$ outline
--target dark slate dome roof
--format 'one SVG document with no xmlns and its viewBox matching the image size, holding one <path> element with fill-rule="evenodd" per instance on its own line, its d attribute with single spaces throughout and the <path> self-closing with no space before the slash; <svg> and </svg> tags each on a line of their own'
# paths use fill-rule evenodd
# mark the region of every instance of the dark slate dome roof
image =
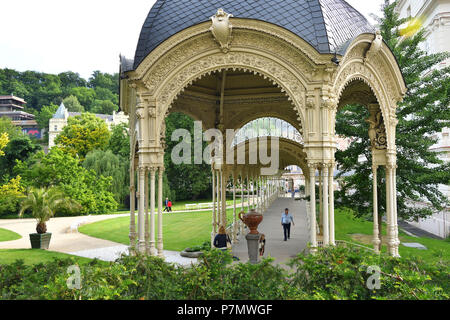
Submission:
<svg viewBox="0 0 450 320">
<path fill-rule="evenodd" d="M 320 53 L 331 53 L 343 51 L 349 41 L 363 33 L 374 33 L 375 31 L 364 16 L 343 0 L 157 0 L 146 19 L 142 28 L 134 60 L 134 68 L 138 67 L 145 57 L 159 45 L 173 35 L 191 26 L 208 21 L 221 7 L 236 18 L 245 18 L 265 21 L 282 27 L 296 34 L 310 44 Z"/>
</svg>

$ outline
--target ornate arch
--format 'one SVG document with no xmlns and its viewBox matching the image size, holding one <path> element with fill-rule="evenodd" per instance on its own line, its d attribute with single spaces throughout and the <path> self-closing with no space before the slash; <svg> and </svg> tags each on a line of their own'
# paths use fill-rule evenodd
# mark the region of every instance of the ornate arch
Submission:
<svg viewBox="0 0 450 320">
<path fill-rule="evenodd" d="M 378 38 L 373 39 L 373 35 L 369 35 L 365 34 L 360 36 L 352 42 L 342 62 L 333 79 L 333 85 L 338 101 L 349 84 L 355 81 L 362 81 L 370 88 L 376 97 L 381 110 L 386 128 L 387 142 L 387 146 L 388 150 L 395 150 L 395 130 L 397 122 L 396 115 L 397 102 L 401 101 L 406 89 L 401 73 L 396 62 L 393 64 L 394 57 L 389 48 L 379 39 L 378 47 L 374 47 Z"/>
<path fill-rule="evenodd" d="M 255 120 L 263 118 L 273 118 L 285 121 L 291 125 L 302 134 L 302 128 L 299 124 L 298 122 L 294 122 L 293 119 L 290 118 L 279 113 L 273 112 L 263 112 L 259 113 L 258 112 L 254 113 L 250 116 L 243 119 L 244 118 L 237 119 L 240 115 L 235 116 L 236 119 L 232 119 L 235 120 L 230 122 L 235 123 L 235 127 L 230 129 L 238 130 L 245 126 L 247 124 Z"/>
<path fill-rule="evenodd" d="M 305 88 L 295 74 L 276 61 L 255 53 L 245 52 L 230 52 L 226 55 L 222 53 L 213 51 L 201 58 L 190 62 L 172 72 L 162 84 L 160 88 L 156 90 L 155 94 L 159 113 L 165 115 L 167 114 L 173 102 L 183 90 L 190 84 L 211 72 L 231 69 L 245 71 L 253 73 L 269 79 L 283 91 L 287 94 L 288 98 L 292 103 L 301 123 L 304 124 L 305 120 L 304 110 Z"/>
<path fill-rule="evenodd" d="M 137 70 L 130 73 L 129 80 L 139 82 L 145 86 L 146 94 L 153 96 L 156 101 L 158 114 L 166 116 L 172 104 L 186 87 L 195 81 L 212 72 L 223 70 L 241 70 L 253 73 L 271 81 L 284 92 L 293 105 L 293 109 L 296 113 L 296 120 L 301 122 L 303 130 L 307 131 L 305 106 L 306 92 L 308 84 L 317 74 L 318 63 L 326 63 L 327 58 L 319 54 L 308 44 L 303 40 L 280 27 L 263 22 L 257 24 L 250 20 L 242 19 L 233 19 L 233 38 L 231 47 L 227 53 L 222 52 L 209 31 L 210 23 L 204 23 L 187 29 L 167 40 L 145 58 Z"/>
</svg>

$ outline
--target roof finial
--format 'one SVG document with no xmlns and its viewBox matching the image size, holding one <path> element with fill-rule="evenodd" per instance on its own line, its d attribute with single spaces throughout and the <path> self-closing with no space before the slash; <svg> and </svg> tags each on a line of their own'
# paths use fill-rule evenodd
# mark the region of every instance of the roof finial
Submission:
<svg viewBox="0 0 450 320">
<path fill-rule="evenodd" d="M 229 51 L 229 47 L 231 43 L 232 25 L 228 19 L 234 15 L 226 13 L 222 8 L 219 8 L 216 14 L 212 18 L 211 16 L 212 24 L 210 30 L 218 43 L 219 43 L 223 52 L 226 53 Z"/>
</svg>

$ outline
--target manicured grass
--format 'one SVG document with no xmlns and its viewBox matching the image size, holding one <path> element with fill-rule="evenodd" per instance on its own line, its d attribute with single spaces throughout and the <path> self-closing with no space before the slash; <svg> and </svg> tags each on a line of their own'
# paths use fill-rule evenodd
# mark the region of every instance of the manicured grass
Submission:
<svg viewBox="0 0 450 320">
<path fill-rule="evenodd" d="M 164 213 L 163 220 L 163 241 L 165 250 L 181 251 L 188 247 L 199 245 L 206 241 L 210 240 L 212 217 L 212 211 L 195 211 L 186 213 Z M 104 239 L 124 244 L 129 245 L 129 217 L 120 217 L 90 224 L 79 227 L 80 232 L 93 237 Z M 233 210 L 228 208 L 227 212 L 228 222 L 232 221 Z M 158 220 L 156 217 L 156 227 Z"/>
<path fill-rule="evenodd" d="M 20 239 L 21 237 L 20 235 L 12 231 L 5 229 L 0 228 L 0 242 L 5 241 L 10 241 Z"/>
<path fill-rule="evenodd" d="M 213 202 L 212 201 L 212 199 L 200 199 L 202 200 L 198 200 L 178 201 L 174 201 L 172 207 L 172 211 L 187 211 L 186 207 L 184 206 L 187 204 L 209 203 Z M 227 206 L 229 206 L 233 205 L 233 200 L 227 200 Z M 241 199 L 237 197 L 236 198 L 236 203 L 239 204 L 241 203 Z"/>
<path fill-rule="evenodd" d="M 336 239 L 356 242 L 372 248 L 373 246 L 371 242 L 373 231 L 373 223 L 370 221 L 359 219 L 353 217 L 350 210 L 342 209 L 335 209 L 335 225 Z M 418 250 L 420 249 L 406 247 L 400 244 L 399 249 L 399 254 L 403 257 L 420 257 L 425 261 L 429 262 L 446 261 L 450 262 L 450 242 L 447 240 L 443 240 L 421 237 L 412 237 L 399 230 L 399 237 L 401 242 L 411 243 L 411 242 L 423 244 L 429 250 Z M 386 224 L 383 222 L 382 236 L 386 237 Z M 384 243 L 382 246 L 382 252 L 387 252 L 387 247 Z M 367 235 L 365 237 L 359 235 Z"/>
<path fill-rule="evenodd" d="M 24 260 L 24 263 L 28 265 L 34 265 L 40 263 L 44 263 L 53 261 L 55 259 L 65 259 L 70 257 L 75 259 L 76 263 L 83 264 L 93 261 L 90 259 L 76 256 L 62 253 L 44 250 L 34 249 L 0 249 L 0 264 L 10 264 L 18 260 Z"/>
</svg>

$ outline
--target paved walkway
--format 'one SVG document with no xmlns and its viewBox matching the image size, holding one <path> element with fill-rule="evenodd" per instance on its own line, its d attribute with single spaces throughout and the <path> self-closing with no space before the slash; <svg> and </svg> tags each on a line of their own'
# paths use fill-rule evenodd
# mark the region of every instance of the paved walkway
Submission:
<svg viewBox="0 0 450 320">
<path fill-rule="evenodd" d="M 399 219 L 398 224 L 400 228 L 416 237 L 425 237 L 429 238 L 442 240 L 442 238 L 436 235 L 416 227 L 404 221 L 400 220 Z"/>
<path fill-rule="evenodd" d="M 307 248 L 307 244 L 309 239 L 309 233 L 307 229 L 306 214 L 306 205 L 304 201 L 296 201 L 291 198 L 277 198 L 269 209 L 264 212 L 264 218 L 258 229 L 260 233 L 264 233 L 266 238 L 265 253 L 265 257 L 270 256 L 274 258 L 277 263 L 283 263 L 288 261 L 302 251 Z M 291 214 L 293 215 L 295 226 L 291 226 L 291 237 L 288 241 L 284 241 L 283 229 L 281 225 L 281 216 L 285 208 L 289 208 Z M 238 244 L 233 246 L 233 255 L 240 258 L 242 262 L 247 262 L 248 258 L 247 243 L 243 235 Z"/>
<path fill-rule="evenodd" d="M 90 258 L 96 258 L 106 261 L 113 261 L 120 257 L 122 253 L 128 253 L 128 247 L 122 244 L 102 239 L 91 237 L 78 232 L 77 229 L 72 229 L 71 226 L 88 224 L 105 220 L 129 216 L 129 212 L 124 214 L 102 215 L 71 217 L 56 217 L 47 222 L 47 231 L 53 233 L 48 250 L 59 252 Z M 22 238 L 17 240 L 0 242 L 0 249 L 28 249 L 31 247 L 29 237 L 29 233 L 36 233 L 36 220 L 32 218 L 25 219 L 0 219 L 0 227 L 18 233 Z M 181 257 L 178 252 L 172 251 L 164 251 L 165 259 L 168 262 L 174 262 L 184 265 L 188 265 L 198 260 Z M 173 211 L 179 213 L 185 213 L 203 211 L 211 211 L 211 209 L 201 209 L 203 210 Z M 227 207 L 232 209 L 232 206 Z"/>
</svg>

